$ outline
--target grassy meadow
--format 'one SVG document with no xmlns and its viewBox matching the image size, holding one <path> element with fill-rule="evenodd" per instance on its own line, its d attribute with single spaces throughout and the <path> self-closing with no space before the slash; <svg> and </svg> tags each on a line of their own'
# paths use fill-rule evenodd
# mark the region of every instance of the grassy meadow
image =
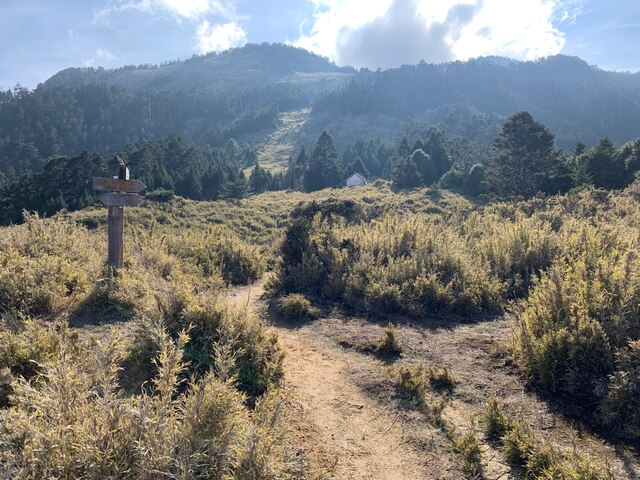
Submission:
<svg viewBox="0 0 640 480">
<path fill-rule="evenodd" d="M 277 191 L 232 201 L 198 202 L 177 198 L 164 202 L 146 201 L 126 213 L 124 270 L 115 272 L 103 265 L 106 254 L 106 210 L 96 207 L 44 219 L 25 213 L 25 223 L 0 229 L 0 470 L 6 478 L 204 478 L 245 479 L 316 478 L 304 455 L 293 444 L 287 422 L 288 400 L 280 388 L 286 357 L 264 318 L 228 306 L 225 296 L 230 286 L 249 284 L 268 275 L 268 290 L 281 316 L 311 320 L 326 306 L 338 307 L 345 315 L 396 316 L 419 321 L 435 316 L 453 322 L 476 322 L 507 314 L 512 322 L 512 335 L 505 347 L 527 385 L 556 404 L 577 404 L 587 426 L 616 442 L 634 444 L 640 440 L 640 236 L 640 185 L 634 184 L 619 193 L 593 190 L 521 201 L 478 204 L 444 190 L 420 189 L 395 194 L 384 181 L 370 187 L 305 193 Z M 525 424 L 507 417 L 495 401 L 487 399 L 487 434 L 523 463 L 543 462 L 526 470 L 525 478 L 606 478 L 597 468 L 581 467 L 584 457 L 558 459 L 553 452 L 539 451 Z M 448 371 L 399 371 L 398 387 L 422 398 L 423 386 L 439 382 L 454 384 Z M 451 437 L 464 455 L 469 478 L 480 478 L 475 439 L 451 432 Z M 398 350 L 391 324 L 376 349 Z"/>
</svg>

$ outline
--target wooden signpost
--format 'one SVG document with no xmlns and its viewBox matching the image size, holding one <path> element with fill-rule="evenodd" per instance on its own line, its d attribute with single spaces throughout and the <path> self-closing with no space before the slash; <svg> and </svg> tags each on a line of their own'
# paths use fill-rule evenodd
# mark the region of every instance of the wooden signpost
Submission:
<svg viewBox="0 0 640 480">
<path fill-rule="evenodd" d="M 93 186 L 94 190 L 107 191 L 98 198 L 108 209 L 108 255 L 107 264 L 117 268 L 123 268 L 123 243 L 124 221 L 124 206 L 137 206 L 139 202 L 139 197 L 138 193 L 147 188 L 140 180 L 129 180 L 129 170 L 117 154 L 109 164 L 109 178 L 93 177 Z"/>
</svg>

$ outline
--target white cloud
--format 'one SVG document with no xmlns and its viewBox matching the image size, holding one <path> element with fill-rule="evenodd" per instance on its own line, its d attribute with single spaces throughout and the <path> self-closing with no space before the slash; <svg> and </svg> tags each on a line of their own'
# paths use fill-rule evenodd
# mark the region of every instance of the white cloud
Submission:
<svg viewBox="0 0 640 480">
<path fill-rule="evenodd" d="M 229 48 L 244 45 L 247 41 L 247 33 L 238 23 L 249 18 L 236 12 L 236 0 L 108 0 L 107 6 L 94 14 L 94 22 L 104 21 L 108 23 L 111 16 L 133 10 L 152 15 L 170 15 L 179 23 L 186 21 L 196 28 L 195 33 L 196 42 L 195 47 L 199 53 L 224 50 Z M 94 58 L 88 61 L 94 62 Z"/>
<path fill-rule="evenodd" d="M 199 53 L 205 53 L 213 51 L 222 51 L 234 47 L 244 45 L 247 41 L 246 31 L 234 22 L 229 22 L 224 24 L 210 25 L 206 19 L 198 27 L 196 33 L 198 41 L 197 46 Z"/>
<path fill-rule="evenodd" d="M 226 19 L 231 19 L 236 17 L 235 4 L 228 1 L 222 2 L 218 0 L 109 0 L 106 7 L 96 12 L 94 16 L 94 21 L 107 17 L 115 13 L 119 13 L 128 10 L 136 10 L 148 13 L 159 12 L 164 12 L 175 16 L 178 20 L 182 19 L 197 20 L 209 15 L 218 15 Z"/>
<path fill-rule="evenodd" d="M 100 60 L 112 61 L 117 59 L 116 58 L 109 50 L 101 48 L 96 49 L 96 57 Z"/>
<path fill-rule="evenodd" d="M 95 52 L 94 56 L 84 61 L 84 66 L 91 67 L 96 65 L 96 63 L 101 64 L 118 60 L 118 58 L 112 52 L 107 49 L 102 48 L 98 48 Z"/>
<path fill-rule="evenodd" d="M 520 59 L 531 59 L 559 53 L 564 46 L 564 36 L 555 24 L 574 21 L 581 11 L 582 0 L 306 0 L 314 4 L 314 20 L 311 29 L 300 37 L 294 44 L 324 55 L 341 64 L 348 63 L 357 67 L 364 66 L 371 68 L 396 66 L 406 63 L 415 63 L 421 59 L 432 62 L 469 58 L 486 55 L 502 55 Z"/>
<path fill-rule="evenodd" d="M 463 59 L 485 55 L 499 55 L 513 58 L 530 60 L 549 55 L 560 53 L 565 42 L 564 35 L 554 26 L 553 19 L 559 2 L 555 0 L 493 0 L 485 0 L 484 5 L 470 23 L 463 28 L 460 37 L 452 47 L 456 58 Z"/>
</svg>

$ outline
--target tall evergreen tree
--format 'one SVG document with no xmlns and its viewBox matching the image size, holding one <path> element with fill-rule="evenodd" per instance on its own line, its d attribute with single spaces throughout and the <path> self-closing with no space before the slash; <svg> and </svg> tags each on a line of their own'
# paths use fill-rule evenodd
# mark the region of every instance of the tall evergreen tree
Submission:
<svg viewBox="0 0 640 480">
<path fill-rule="evenodd" d="M 445 143 L 441 132 L 433 129 L 430 133 L 423 149 L 430 157 L 436 167 L 437 176 L 436 180 L 439 178 L 451 168 L 452 162 L 450 156 L 445 147 Z"/>
<path fill-rule="evenodd" d="M 640 171 L 640 138 L 631 141 L 622 146 L 619 153 L 621 161 L 623 162 L 628 173 L 629 178 L 637 172 Z M 0 183 L 1 186 L 1 180 Z"/>
<path fill-rule="evenodd" d="M 383 172 L 383 178 L 393 179 L 393 172 L 397 165 L 404 162 L 411 155 L 412 151 L 408 141 L 405 136 L 397 146 L 390 157 L 384 167 Z"/>
<path fill-rule="evenodd" d="M 392 184 L 395 189 L 405 189 L 417 187 L 422 184 L 422 179 L 412 154 L 411 156 L 399 157 L 393 167 L 391 174 Z"/>
<path fill-rule="evenodd" d="M 271 189 L 272 178 L 271 174 L 257 163 L 256 163 L 254 167 L 251 172 L 249 179 L 249 184 L 252 191 L 257 194 L 264 192 Z"/>
<path fill-rule="evenodd" d="M 584 154 L 578 157 L 580 161 L 584 163 L 583 167 L 593 181 L 594 186 L 609 189 L 622 188 L 628 183 L 626 173 L 624 160 L 619 155 L 612 141 L 607 136 L 598 142 L 594 147 Z"/>
<path fill-rule="evenodd" d="M 325 131 L 321 135 L 313 151 L 308 169 L 305 176 L 305 186 L 308 191 L 314 191 L 330 187 L 335 187 L 339 185 L 343 178 L 343 173 L 340 165 L 336 148 L 331 136 Z"/>
<path fill-rule="evenodd" d="M 410 157 L 412 163 L 416 165 L 421 181 L 424 185 L 428 186 L 436 182 L 440 177 L 437 167 L 431 156 L 423 151 L 421 148 L 413 152 Z"/>
<path fill-rule="evenodd" d="M 529 197 L 542 190 L 544 178 L 552 174 L 557 165 L 557 159 L 554 149 L 554 137 L 544 125 L 534 120 L 532 116 L 526 111 L 521 111 L 508 118 L 503 125 L 501 133 L 494 141 L 488 171 L 486 171 L 486 181 L 496 193 L 506 196 L 521 195 Z"/>
</svg>

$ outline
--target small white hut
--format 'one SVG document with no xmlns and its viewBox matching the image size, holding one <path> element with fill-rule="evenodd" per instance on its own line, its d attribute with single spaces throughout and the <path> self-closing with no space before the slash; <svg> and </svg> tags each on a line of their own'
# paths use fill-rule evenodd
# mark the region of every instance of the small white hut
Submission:
<svg viewBox="0 0 640 480">
<path fill-rule="evenodd" d="M 356 172 L 355 171 L 346 181 L 346 187 L 350 187 L 363 186 L 369 185 L 369 181 L 362 175 Z"/>
</svg>

